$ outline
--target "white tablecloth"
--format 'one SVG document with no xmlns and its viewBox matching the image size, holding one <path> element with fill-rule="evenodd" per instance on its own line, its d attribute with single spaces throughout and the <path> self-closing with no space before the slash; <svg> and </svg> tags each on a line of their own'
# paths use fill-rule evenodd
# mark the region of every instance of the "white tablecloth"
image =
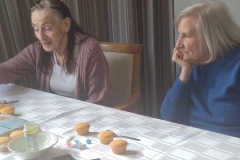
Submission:
<svg viewBox="0 0 240 160">
<path fill-rule="evenodd" d="M 118 110 L 77 100 L 27 88 L 11 84 L 6 85 L 0 85 L 0 99 L 9 100 L 19 100 L 19 102 L 11 104 L 15 109 L 15 116 L 28 120 L 37 122 L 43 129 L 54 133 L 58 135 L 60 139 L 58 143 L 52 150 L 46 159 L 70 152 L 76 159 L 90 159 L 99 158 L 102 160 L 126 160 L 130 159 L 141 160 L 224 160 L 235 160 L 240 159 L 240 139 L 183 125 L 169 122 L 158 119 Z M 122 155 L 113 154 L 109 146 L 99 143 L 96 133 L 105 130 L 111 130 L 120 135 L 126 135 L 135 137 L 141 139 L 141 141 L 137 141 L 125 139 L 128 143 L 127 152 Z M 77 136 L 74 138 L 84 142 L 87 138 L 92 140 L 92 144 L 87 145 L 89 149 L 80 150 L 68 148 L 65 144 L 66 139 L 74 135 L 73 127 L 76 123 L 87 121 L 90 125 L 90 134 L 86 136 Z M 6 153 L 0 153 L 0 159 L 8 160 L 12 160 L 16 159 L 12 153 L 8 152 Z"/>
</svg>

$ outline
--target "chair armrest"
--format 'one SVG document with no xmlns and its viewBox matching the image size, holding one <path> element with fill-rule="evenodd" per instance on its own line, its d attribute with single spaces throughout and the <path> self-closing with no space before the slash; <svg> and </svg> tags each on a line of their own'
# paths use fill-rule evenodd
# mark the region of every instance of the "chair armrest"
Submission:
<svg viewBox="0 0 240 160">
<path fill-rule="evenodd" d="M 137 90 L 128 100 L 121 104 L 115 106 L 114 108 L 127 111 L 132 109 L 134 107 L 138 107 L 138 105 L 140 98 L 141 94 L 139 90 Z"/>
</svg>

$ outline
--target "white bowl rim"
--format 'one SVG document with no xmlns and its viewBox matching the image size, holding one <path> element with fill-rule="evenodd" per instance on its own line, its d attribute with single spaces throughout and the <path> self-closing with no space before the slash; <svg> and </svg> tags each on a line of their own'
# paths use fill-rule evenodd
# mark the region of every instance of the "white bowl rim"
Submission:
<svg viewBox="0 0 240 160">
<path fill-rule="evenodd" d="M 57 135 L 51 132 L 47 131 L 42 131 L 37 134 L 48 134 L 54 136 L 56 139 L 56 141 L 50 146 L 46 148 L 44 148 L 40 150 L 28 152 L 24 152 L 12 150 L 9 146 L 10 146 L 10 143 L 12 143 L 16 140 L 21 138 L 25 136 L 23 135 L 13 139 L 9 142 L 7 146 L 9 150 L 10 151 L 14 153 L 32 153 L 41 151 L 46 149 L 49 148 L 53 147 L 58 141 L 59 139 Z"/>
</svg>

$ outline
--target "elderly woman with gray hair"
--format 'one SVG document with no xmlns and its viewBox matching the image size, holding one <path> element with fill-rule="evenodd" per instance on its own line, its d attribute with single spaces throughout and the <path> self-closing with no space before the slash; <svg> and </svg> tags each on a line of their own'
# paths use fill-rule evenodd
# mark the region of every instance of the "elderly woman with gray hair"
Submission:
<svg viewBox="0 0 240 160">
<path fill-rule="evenodd" d="M 232 19 L 227 7 L 223 2 L 217 1 L 208 1 L 188 7 L 181 12 L 175 20 L 176 31 L 180 34 L 173 51 L 172 61 L 176 62 L 180 67 L 179 75 L 172 87 L 167 93 L 160 110 L 161 118 L 170 121 L 216 132 L 233 136 L 240 137 L 240 28 Z"/>
</svg>

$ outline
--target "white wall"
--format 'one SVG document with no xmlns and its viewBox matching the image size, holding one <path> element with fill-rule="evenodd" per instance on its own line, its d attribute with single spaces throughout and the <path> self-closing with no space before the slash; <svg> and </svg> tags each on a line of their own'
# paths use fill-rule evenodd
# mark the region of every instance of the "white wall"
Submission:
<svg viewBox="0 0 240 160">
<path fill-rule="evenodd" d="M 240 26 L 240 0 L 222 0 L 229 8 L 230 11 L 235 22 Z M 175 14 L 174 16 L 178 15 L 178 13 L 188 6 L 192 5 L 196 3 L 202 2 L 204 0 L 174 0 L 174 14 Z"/>
<path fill-rule="evenodd" d="M 234 20 L 235 20 L 236 24 L 237 22 L 239 26 L 240 24 L 240 0 L 222 0 L 229 8 Z M 182 10 L 188 6 L 189 6 L 196 3 L 202 2 L 202 0 L 174 0 L 174 10 L 175 16 Z"/>
</svg>

